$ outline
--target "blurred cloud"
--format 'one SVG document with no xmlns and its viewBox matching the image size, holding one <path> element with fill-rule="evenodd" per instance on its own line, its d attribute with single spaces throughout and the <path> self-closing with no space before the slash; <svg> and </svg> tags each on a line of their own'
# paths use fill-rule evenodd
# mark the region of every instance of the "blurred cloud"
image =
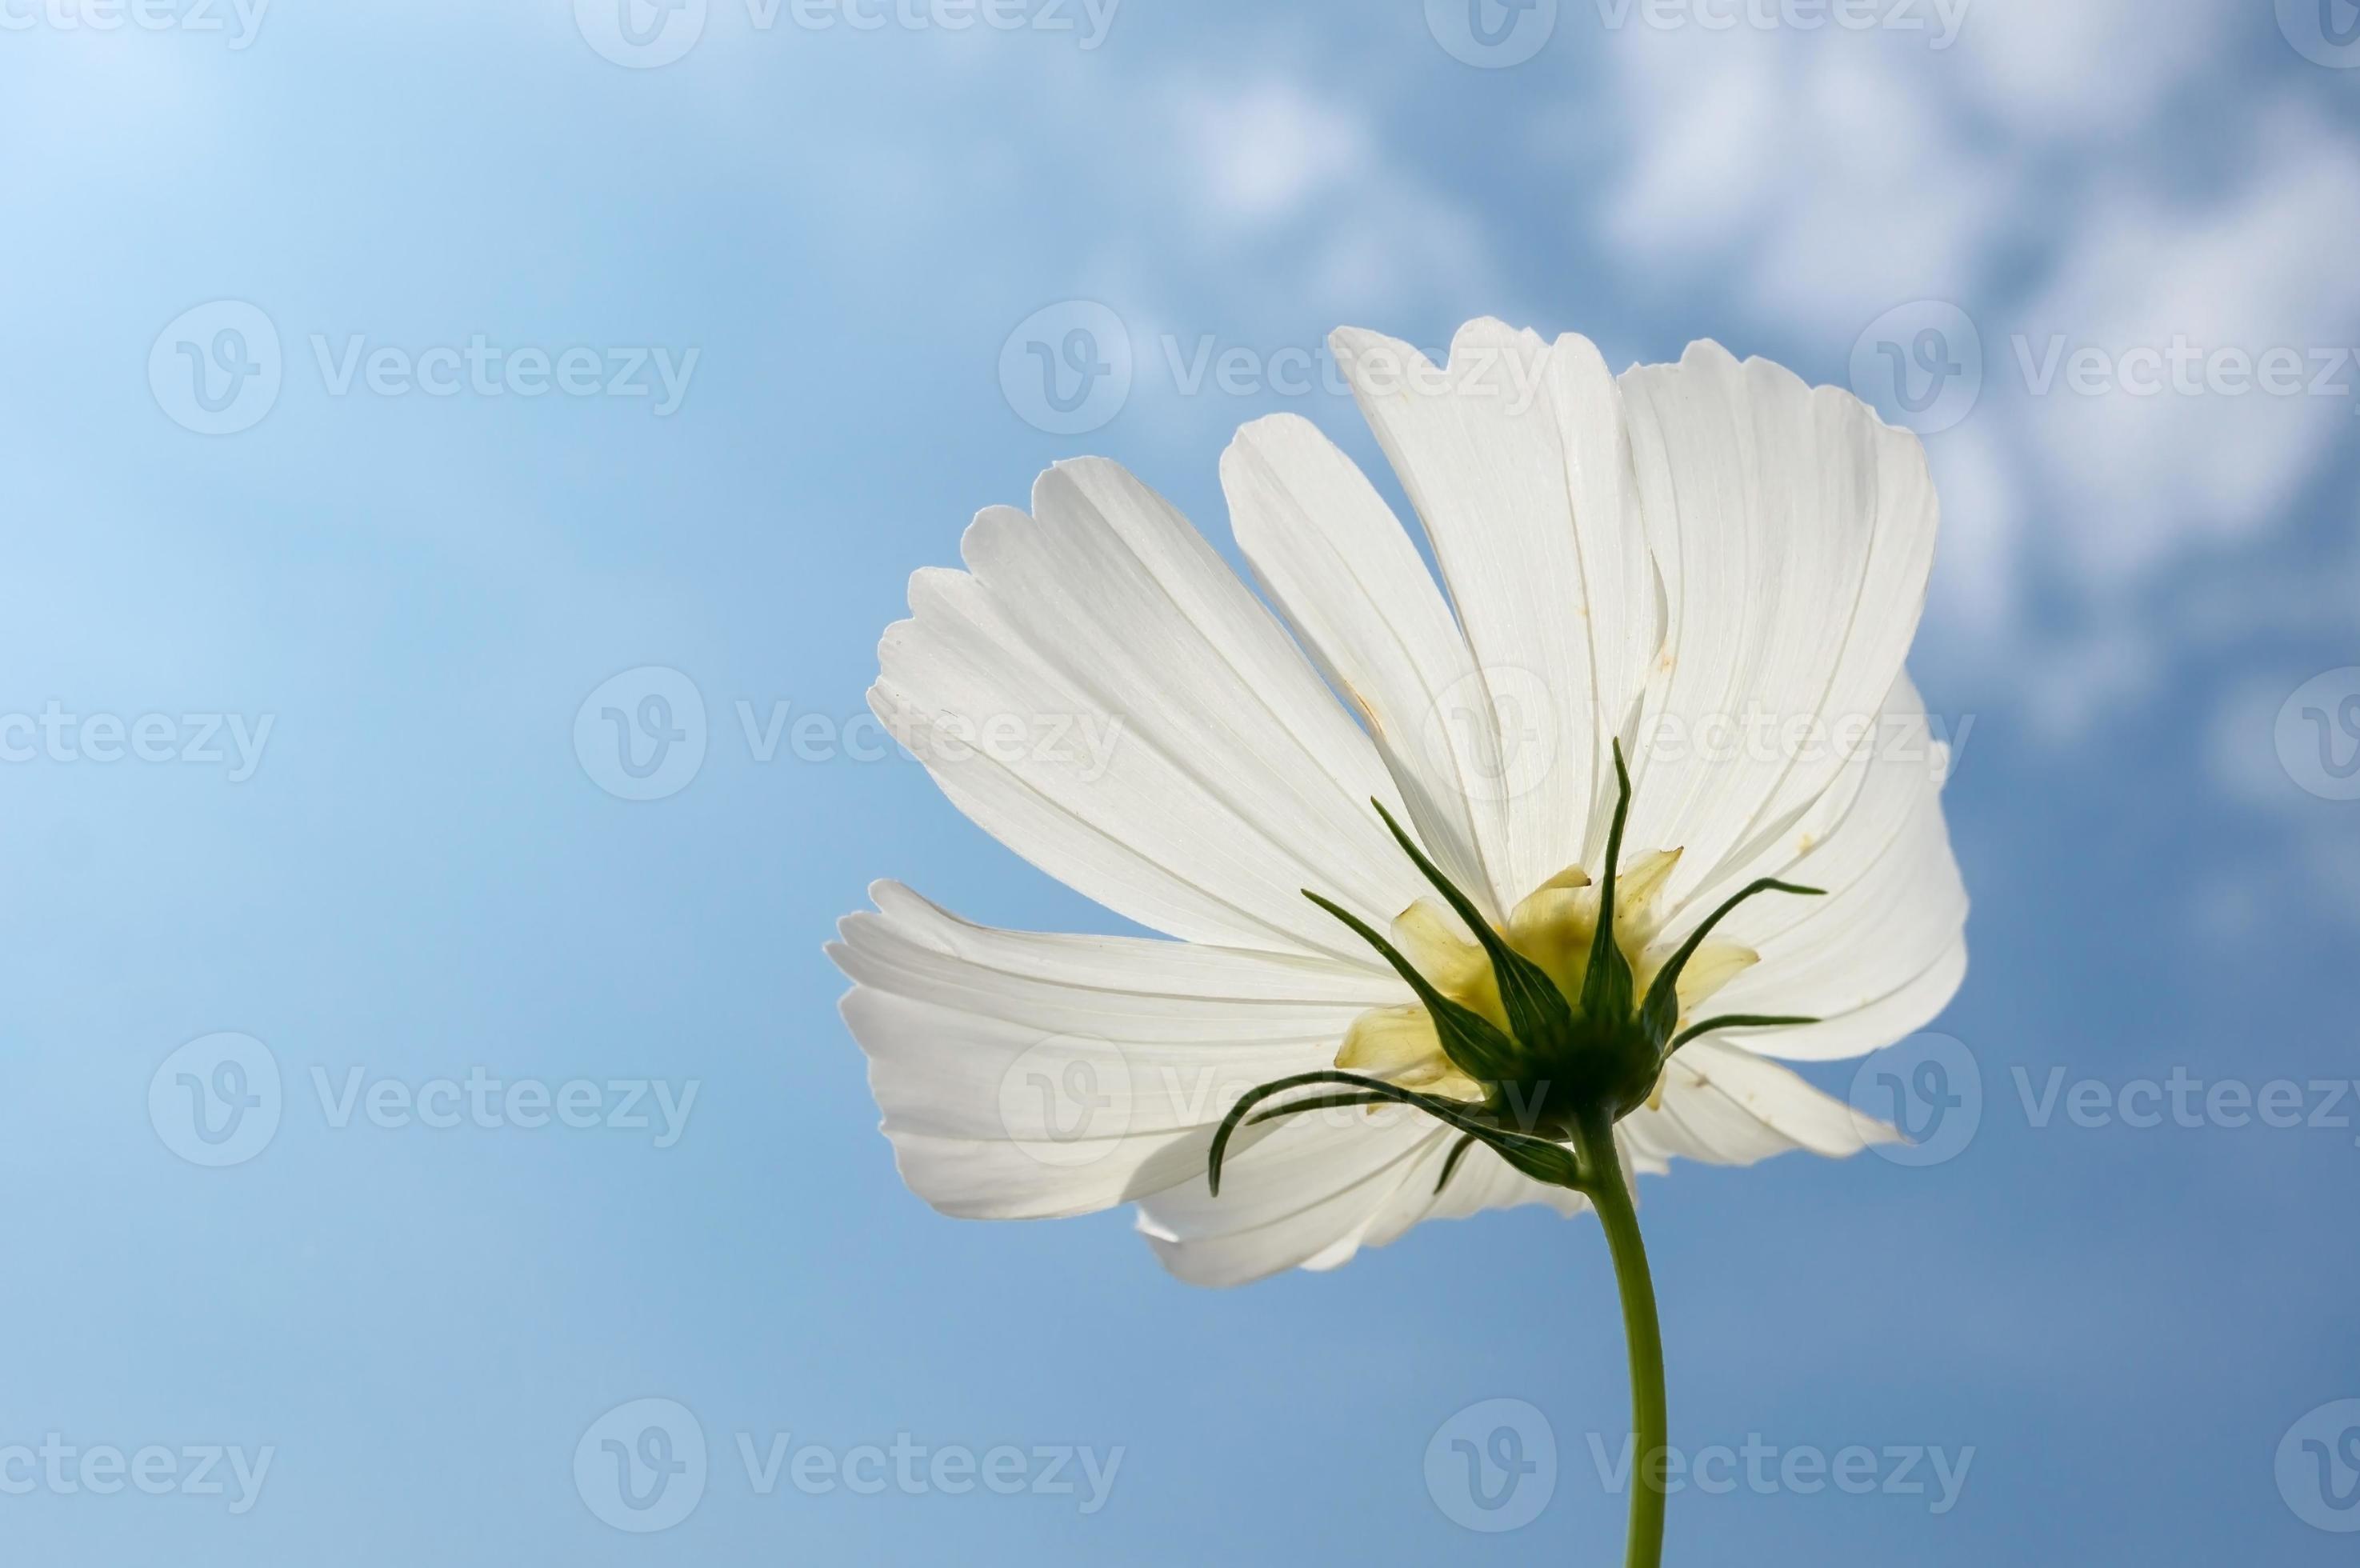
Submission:
<svg viewBox="0 0 2360 1568">
<path fill-rule="evenodd" d="M 2347 356 L 2327 396 L 2125 388 L 2147 375 L 2147 353 L 2292 350 L 2303 357 L 2306 387 L 2330 357 L 2360 347 L 2360 286 L 2339 243 L 2360 226 L 2360 140 L 2312 102 L 2318 77 L 2289 51 L 2271 54 L 2287 86 L 2256 115 L 2249 85 L 2199 74 L 2238 38 L 2226 10 L 2113 1 L 1979 0 L 1952 50 L 1908 35 L 1846 37 L 1775 28 L 1630 30 L 1608 38 L 1600 56 L 1628 145 L 1593 212 L 1583 212 L 1640 289 L 1666 278 L 1718 289 L 1762 322 L 1845 346 L 1883 312 L 1918 299 L 1961 306 L 1982 333 L 1983 389 L 1972 414 L 1928 441 L 1949 524 L 1934 615 L 1992 674 L 2039 686 L 2038 702 L 2062 734 L 2093 705 L 2153 683 L 2141 594 L 2206 542 L 2286 529 L 2289 507 L 2340 454 L 2360 398 L 2360 368 Z M 2061 365 L 2093 349 L 2105 367 L 2098 391 L 2072 391 Z M 2191 158 L 2184 145 L 2199 126 L 2211 158 Z M 2027 608 L 2038 598 L 2049 611 L 2036 630 Z"/>
<path fill-rule="evenodd" d="M 2360 348 L 2360 283 L 2343 250 L 2360 222 L 2360 148 L 2307 106 L 2289 103 L 2247 131 L 2240 178 L 2203 196 L 2174 198 L 2153 177 L 2127 176 L 2095 189 L 2070 229 L 2051 277 L 2035 298 L 2016 310 L 2001 373 L 2010 391 L 2033 400 L 2015 412 L 2027 456 L 2058 517 L 2073 522 L 2061 537 L 2081 578 L 2102 591 L 2147 572 L 2203 535 L 2238 534 L 2271 525 L 2352 426 L 2360 394 L 2352 357 Z M 2231 350 L 2256 363 L 2273 352 L 2293 355 L 2295 392 L 2272 394 L 2249 375 L 2221 381 L 2191 368 L 2188 391 L 2137 392 L 2119 384 L 2098 395 L 2077 394 L 2060 380 L 2042 392 L 2043 367 L 2060 356 L 2095 349 L 2112 367 L 2110 384 L 2129 378 L 2131 354 L 2171 355 L 2182 348 L 2202 357 Z"/>
</svg>

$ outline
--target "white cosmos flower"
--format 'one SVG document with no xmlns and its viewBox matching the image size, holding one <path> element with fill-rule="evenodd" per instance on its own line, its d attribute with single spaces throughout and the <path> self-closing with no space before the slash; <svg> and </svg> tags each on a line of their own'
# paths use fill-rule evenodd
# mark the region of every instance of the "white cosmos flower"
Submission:
<svg viewBox="0 0 2360 1568">
<path fill-rule="evenodd" d="M 1544 340 L 1486 320 L 1463 328 L 1443 369 L 1382 335 L 1348 329 L 1332 344 L 1432 546 L 1443 585 L 1371 481 L 1308 421 L 1283 414 L 1244 427 L 1220 465 L 1234 535 L 1275 615 L 1170 505 L 1109 461 L 1062 463 L 1037 481 L 1031 511 L 987 509 L 963 539 L 967 571 L 923 570 L 911 581 L 912 616 L 886 631 L 872 704 L 970 819 L 1035 865 L 1123 917 L 1175 939 L 1022 933 L 974 925 L 887 881 L 829 951 L 856 985 L 843 1001 L 906 1182 L 944 1213 L 987 1219 L 1073 1215 L 1132 1202 L 1160 1258 L 1187 1280 L 1234 1284 L 1291 1267 L 1329 1269 L 1426 1219 L 1535 1202 L 1578 1213 L 1583 1197 L 1529 1179 L 1479 1145 L 1437 1192 L 1457 1135 L 1417 1111 L 1328 1110 L 1246 1129 L 1213 1196 L 1205 1167 L 1216 1125 L 1246 1088 L 1338 1062 L 1442 1095 L 1470 1096 L 1404 980 L 1305 889 L 1386 931 L 1445 995 L 1498 1017 L 1466 936 L 1371 805 L 1381 801 L 1513 945 L 1558 976 L 1593 928 L 1621 742 L 1634 779 L 1615 930 L 1640 983 L 1735 889 L 1767 876 L 1824 890 L 1821 898 L 1765 895 L 1737 907 L 1680 979 L 1681 1021 L 1714 989 L 1713 1016 L 1804 1016 L 1819 1022 L 1706 1033 L 1672 1056 L 1653 1095 L 1615 1127 L 1624 1169 L 1661 1174 L 1674 1157 L 1739 1165 L 1794 1149 L 1842 1157 L 1891 1134 L 1776 1063 L 1857 1057 L 1928 1023 L 1963 977 L 1966 901 L 1939 807 L 1946 760 L 1902 666 L 1923 602 L 1938 517 L 1919 444 L 1849 396 L 1709 343 L 1615 377 L 1586 339 Z"/>
</svg>

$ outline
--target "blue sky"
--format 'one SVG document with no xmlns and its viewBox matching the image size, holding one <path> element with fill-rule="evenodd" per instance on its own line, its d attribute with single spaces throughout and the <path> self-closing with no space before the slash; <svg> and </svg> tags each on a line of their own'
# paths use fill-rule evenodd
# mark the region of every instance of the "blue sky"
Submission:
<svg viewBox="0 0 2360 1568">
<path fill-rule="evenodd" d="M 1796 1476 L 1672 1500 L 1674 1563 L 2347 1562 L 2360 1363 L 2351 1224 L 2360 1103 L 2349 995 L 2360 890 L 2360 55 L 2348 1 L 1860 4 L 1852 30 L 1810 5 L 1295 4 L 702 5 L 624 17 L 612 3 L 230 5 L 4 0 L 0 35 L 1 385 L 0 843 L 6 848 L 0 1539 L 27 1562 L 944 1561 L 1609 1561 L 1622 1506 L 1593 1448 L 1627 1420 L 1612 1279 L 1596 1227 L 1529 1210 L 1426 1227 L 1338 1272 L 1205 1293 L 1167 1279 L 1123 1217 L 993 1227 L 937 1218 L 896 1181 L 820 945 L 874 877 L 898 877 L 975 919 L 1047 930 L 1115 926 L 962 822 L 908 758 L 863 759 L 862 694 L 912 569 L 952 562 L 966 519 L 1077 452 L 1120 458 L 1229 545 L 1215 459 L 1237 423 L 1293 408 L 1376 463 L 1317 354 L 1342 321 L 1439 346 L 1473 315 L 1592 335 L 1618 365 L 1712 335 L 1923 422 L 1947 521 L 1915 675 L 1958 746 L 1949 811 L 1975 910 L 1966 988 L 1893 1071 L 1948 1063 L 1948 1159 L 1681 1170 L 1645 1189 L 1681 1450 L 1767 1450 Z M 1426 1455 L 1502 1398 L 1557 1470 L 1529 1524 L 1466 1530 Z M 597 1455 L 643 1399 L 708 1452 L 670 1529 L 597 1491 Z M 1087 306 L 1131 379 L 1061 421 L 1027 356 Z M 595 745 L 607 702 L 681 735 L 671 776 L 620 776 Z M 852 1488 L 901 1438 L 923 1481 Z M 1872 1454 L 1864 1491 L 1811 1483 L 1847 1449 Z"/>
</svg>

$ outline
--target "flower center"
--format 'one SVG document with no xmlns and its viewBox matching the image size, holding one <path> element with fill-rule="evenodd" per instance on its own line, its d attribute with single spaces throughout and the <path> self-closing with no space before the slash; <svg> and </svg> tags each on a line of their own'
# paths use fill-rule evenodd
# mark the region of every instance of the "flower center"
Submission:
<svg viewBox="0 0 2360 1568">
<path fill-rule="evenodd" d="M 1415 1004 L 1370 1009 L 1354 1020 L 1334 1062 L 1338 1066 L 1456 1100 L 1480 1103 L 1488 1091 L 1448 1056 L 1429 1008 Z M 1493 934 L 1535 965 L 1568 998 L 1581 996 L 1595 943 L 1601 891 L 1583 868 L 1572 866 L 1522 899 Z M 1427 898 L 1410 905 L 1392 922 L 1391 941 L 1440 995 L 1506 1032 L 1512 1025 L 1491 960 L 1461 920 L 1438 899 Z M 1662 922 L 1658 896 L 1680 859 L 1680 850 L 1639 855 L 1621 870 L 1614 910 L 1613 942 L 1631 969 L 1635 988 L 1644 994 L 1671 954 L 1658 943 Z M 1708 941 L 1698 947 L 1675 979 L 1678 1028 L 1688 1025 L 1689 1010 L 1758 961 L 1758 953 L 1739 944 Z"/>
<path fill-rule="evenodd" d="M 1599 884 L 1571 866 L 1520 901 L 1501 930 L 1435 864 L 1379 801 L 1371 803 L 1396 842 L 1442 898 L 1439 906 L 1422 899 L 1396 919 L 1393 940 L 1314 889 L 1305 896 L 1362 938 L 1415 993 L 1417 1004 L 1371 1009 L 1354 1020 L 1334 1067 L 1276 1079 L 1247 1092 L 1222 1120 L 1207 1153 L 1208 1187 L 1218 1196 L 1225 1150 L 1240 1127 L 1327 1106 L 1411 1104 L 1461 1135 L 1439 1176 L 1438 1192 L 1471 1145 L 1480 1141 L 1532 1179 L 1589 1192 L 1604 1178 L 1566 1144 L 1595 1143 L 1614 1123 L 1659 1094 L 1666 1062 L 1690 1038 L 1719 1029 L 1812 1023 L 1796 1017 L 1725 1016 L 1683 1025 L 1687 1007 L 1758 960 L 1749 949 L 1708 942 L 1713 928 L 1742 902 L 1766 891 L 1816 896 L 1819 890 L 1762 877 L 1728 898 L 1667 953 L 1658 947 L 1660 895 L 1679 852 L 1655 852 L 1622 866 L 1632 783 L 1618 744 L 1614 751 L 1618 794 Z M 1273 1098 L 1307 1088 L 1322 1092 L 1273 1105 Z"/>
</svg>

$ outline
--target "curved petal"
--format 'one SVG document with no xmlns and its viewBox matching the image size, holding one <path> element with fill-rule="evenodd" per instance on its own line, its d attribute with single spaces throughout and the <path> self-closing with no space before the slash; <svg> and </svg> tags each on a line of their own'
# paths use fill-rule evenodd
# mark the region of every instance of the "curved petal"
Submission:
<svg viewBox="0 0 2360 1568">
<path fill-rule="evenodd" d="M 1720 875 L 1728 857 L 1817 800 L 1844 768 L 1845 745 L 1894 687 L 1922 610 L 1938 511 L 1917 438 L 1886 426 L 1848 392 L 1808 387 L 1791 373 L 1760 359 L 1739 363 L 1715 343 L 1698 343 L 1674 365 L 1636 366 L 1621 378 L 1646 532 L 1664 582 L 1669 615 L 1664 647 L 1641 720 L 1631 841 L 1688 850 L 1674 892 L 1683 894 Z"/>
<path fill-rule="evenodd" d="M 1401 803 L 1373 749 L 1268 612 L 1177 512 L 1116 464 L 1093 460 L 1058 465 L 1037 482 L 1032 517 L 1007 507 L 980 514 L 962 544 L 971 572 L 923 571 L 911 582 L 912 616 L 886 631 L 871 704 L 966 814 L 1027 859 L 1118 913 L 1186 940 L 1377 963 L 1349 933 L 1301 897 L 1305 887 L 1389 919 L 1422 885 L 1368 806 L 1371 799 Z"/>
<path fill-rule="evenodd" d="M 1265 589 L 1334 685 L 1359 707 L 1430 855 L 1460 886 L 1502 911 L 1521 892 L 1513 879 L 1502 795 L 1502 764 L 1491 702 L 1474 658 L 1413 542 L 1363 474 L 1314 426 L 1298 416 L 1278 414 L 1242 427 L 1221 461 L 1221 477 L 1239 545 Z"/>
<path fill-rule="evenodd" d="M 1684 1158 L 1714 1164 L 1748 1165 L 1771 1156 L 1798 1149 L 1837 1159 L 1859 1152 L 1874 1141 L 1891 1141 L 1897 1137 L 1784 1068 L 1740 1047 L 1708 1038 L 1688 1044 L 1669 1064 L 1660 1105 L 1635 1110 L 1621 1126 L 1636 1148 L 1659 1159 Z"/>
<path fill-rule="evenodd" d="M 942 1212 L 981 1218 L 1043 1217 L 1092 1212 L 1191 1181 L 1201 1186 L 1213 1129 L 1242 1093 L 1272 1079 L 1327 1065 L 1360 1010 L 1397 1001 L 1405 993 L 1396 978 L 1320 960 L 1138 938 L 1047 935 L 992 930 L 959 920 L 895 884 L 874 888 L 880 913 L 848 916 L 829 954 L 856 984 L 841 1010 L 870 1061 L 870 1083 L 905 1181 Z"/>
<path fill-rule="evenodd" d="M 1708 1013 L 1812 1017 L 1823 1021 L 1812 1025 L 1732 1032 L 1726 1038 L 1767 1054 L 1797 1060 L 1833 1060 L 1875 1050 L 1926 1024 L 1946 1005 L 1963 975 L 1967 895 L 1950 845 L 1939 797 L 1949 754 L 1933 737 L 1915 688 L 1904 676 L 1886 702 L 1875 739 L 1849 758 L 1844 775 L 1809 812 L 1687 903 L 1666 938 L 1678 941 L 1726 892 L 1756 877 L 1768 876 L 1827 890 L 1822 898 L 1768 894 L 1747 901 L 1716 930 L 1715 937 L 1755 949 L 1761 961 L 1735 977 L 1700 1010 Z"/>
<path fill-rule="evenodd" d="M 1511 845 L 1506 877 L 1515 898 L 1601 847 L 1614 790 L 1609 744 L 1623 733 L 1662 637 L 1655 574 L 1640 517 L 1621 393 L 1593 343 L 1570 334 L 1551 343 L 1486 319 L 1463 326 L 1439 370 L 1406 343 L 1350 328 L 1330 338 L 1364 415 L 1419 515 L 1489 689 L 1502 733 Z"/>
<path fill-rule="evenodd" d="M 1139 1226 L 1168 1269 L 1189 1283 L 1217 1287 L 1245 1283 L 1290 1268 L 1331 1269 L 1349 1259 L 1399 1192 L 1421 1180 L 1430 1192 L 1436 1165 L 1453 1135 L 1417 1113 L 1396 1107 L 1371 1116 L 1358 1110 L 1309 1113 L 1285 1123 L 1225 1173 L 1221 1194 L 1213 1199 L 1201 1177 L 1141 1202 Z"/>
</svg>

